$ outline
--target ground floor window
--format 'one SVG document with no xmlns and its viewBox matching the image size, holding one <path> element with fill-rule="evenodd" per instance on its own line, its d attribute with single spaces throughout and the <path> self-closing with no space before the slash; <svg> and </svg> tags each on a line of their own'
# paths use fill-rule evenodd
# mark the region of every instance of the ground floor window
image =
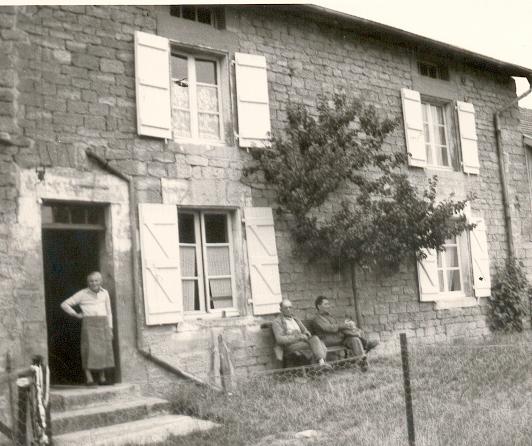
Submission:
<svg viewBox="0 0 532 446">
<path fill-rule="evenodd" d="M 210 211 L 201 211 L 190 209 L 178 209 L 178 218 L 181 277 L 183 296 L 183 308 L 186 313 L 197 312 L 212 312 L 235 307 L 234 290 L 234 269 L 232 252 L 233 248 L 230 212 Z"/>
</svg>

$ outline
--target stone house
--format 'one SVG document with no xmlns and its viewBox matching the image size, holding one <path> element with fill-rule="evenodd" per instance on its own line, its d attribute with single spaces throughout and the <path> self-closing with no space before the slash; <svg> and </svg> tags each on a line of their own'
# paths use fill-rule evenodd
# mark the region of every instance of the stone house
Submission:
<svg viewBox="0 0 532 446">
<path fill-rule="evenodd" d="M 218 335 L 222 334 L 232 353 L 237 373 L 243 375 L 274 366 L 271 332 L 260 327 L 276 313 L 281 296 L 292 299 L 300 316 L 311 315 L 317 294 L 329 295 L 339 316 L 353 313 L 351 279 L 346 268 L 334 269 L 327 263 L 312 263 L 294 256 L 286 221 L 274 215 L 275 197 L 260 176 L 244 182 L 241 173 L 251 159 L 250 150 L 264 150 L 269 133 L 283 129 L 287 104 L 295 101 L 314 107 L 318 93 L 346 92 L 362 98 L 386 117 L 401 117 L 405 124 L 385 142 L 389 147 L 411 152 L 409 174 L 419 185 L 437 173 L 443 198 L 453 191 L 458 199 L 476 193 L 468 216 L 478 224 L 475 230 L 449 242 L 443 255 L 432 255 L 420 266 L 409 253 L 397 274 L 385 277 L 377 273 L 361 275 L 358 288 L 364 329 L 387 350 L 395 349 L 397 333 L 406 332 L 413 342 L 428 343 L 488 335 L 485 303 L 495 269 L 513 249 L 532 275 L 532 244 L 530 240 L 530 193 L 513 76 L 531 77 L 532 71 L 376 23 L 313 6 L 230 6 L 223 7 L 175 6 L 21 6 L 0 8 L 0 374 L 5 370 L 5 353 L 9 350 L 17 366 L 25 365 L 36 352 L 48 358 L 54 383 L 81 383 L 78 325 L 59 310 L 59 303 L 84 285 L 87 272 L 100 269 L 113 301 L 116 363 L 115 381 L 139 383 L 161 391 L 176 378 L 168 370 L 193 378 L 216 380 Z M 494 114 L 508 104 L 499 117 L 500 131 L 493 124 Z"/>
</svg>

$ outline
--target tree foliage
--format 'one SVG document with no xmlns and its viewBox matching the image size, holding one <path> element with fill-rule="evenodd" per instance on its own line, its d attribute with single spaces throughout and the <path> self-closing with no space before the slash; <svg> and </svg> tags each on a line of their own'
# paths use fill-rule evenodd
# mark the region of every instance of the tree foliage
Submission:
<svg viewBox="0 0 532 446">
<path fill-rule="evenodd" d="M 280 211 L 291 216 L 291 230 L 299 250 L 311 259 L 323 258 L 338 259 L 367 268 L 394 268 L 414 253 L 420 258 L 424 257 L 423 248 L 441 249 L 445 240 L 471 227 L 463 216 L 457 216 L 464 208 L 466 201 L 453 201 L 452 197 L 440 202 L 436 200 L 437 177 L 433 177 L 422 192 L 418 192 L 401 169 L 407 159 L 405 154 L 383 149 L 385 138 L 392 133 L 398 124 L 398 120 L 380 119 L 374 107 L 364 105 L 359 101 L 340 94 L 330 98 L 320 98 L 316 116 L 300 104 L 288 108 L 288 120 L 284 133 L 273 136 L 271 149 L 257 152 L 258 166 L 251 170 L 263 170 L 266 180 L 276 192 Z"/>
<path fill-rule="evenodd" d="M 499 274 L 496 283 L 492 288 L 492 293 L 489 299 L 489 303 L 490 325 L 493 330 L 508 332 L 516 331 L 521 332 L 523 329 L 523 319 L 526 315 L 525 304 L 530 292 L 529 284 L 524 273 L 522 264 L 513 258 L 506 260 L 505 268 Z"/>
</svg>

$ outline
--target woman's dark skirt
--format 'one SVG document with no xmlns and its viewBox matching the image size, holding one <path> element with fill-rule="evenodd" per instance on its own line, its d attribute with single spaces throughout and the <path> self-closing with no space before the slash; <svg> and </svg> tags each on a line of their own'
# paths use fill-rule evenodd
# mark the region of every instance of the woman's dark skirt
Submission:
<svg viewBox="0 0 532 446">
<path fill-rule="evenodd" d="M 82 319 L 81 340 L 81 348 L 82 368 L 85 370 L 98 370 L 115 367 L 112 342 L 112 330 L 108 325 L 108 320 L 106 316 L 89 316 Z"/>
</svg>

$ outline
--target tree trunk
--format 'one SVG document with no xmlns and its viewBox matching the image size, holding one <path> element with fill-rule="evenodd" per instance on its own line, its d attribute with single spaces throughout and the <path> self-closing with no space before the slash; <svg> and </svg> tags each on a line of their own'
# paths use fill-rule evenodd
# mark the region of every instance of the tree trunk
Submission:
<svg viewBox="0 0 532 446">
<path fill-rule="evenodd" d="M 357 290 L 356 275 L 356 264 L 351 262 L 350 267 L 351 277 L 351 281 L 353 297 L 353 301 L 355 309 L 355 315 L 356 323 L 358 328 L 362 328 L 362 319 L 359 302 Z"/>
</svg>

